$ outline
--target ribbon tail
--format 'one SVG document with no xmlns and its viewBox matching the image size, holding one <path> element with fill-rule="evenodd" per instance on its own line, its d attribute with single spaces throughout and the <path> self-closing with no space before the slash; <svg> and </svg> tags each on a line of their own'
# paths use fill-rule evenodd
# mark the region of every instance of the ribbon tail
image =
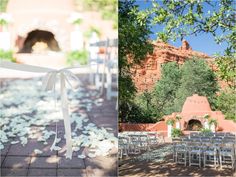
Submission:
<svg viewBox="0 0 236 177">
<path fill-rule="evenodd" d="M 61 82 L 61 101 L 62 111 L 64 122 L 65 131 L 66 145 L 67 149 L 66 154 L 66 158 L 68 158 L 72 159 L 72 147 L 71 130 L 70 119 L 68 110 L 68 106 L 67 95 L 65 85 L 65 77 L 63 73 L 61 73 L 61 78 L 60 76 Z"/>
<path fill-rule="evenodd" d="M 56 145 L 58 137 L 57 139 L 57 122 L 56 124 L 56 132 L 53 144 L 52 145 L 50 148 L 51 151 L 54 150 L 54 149 Z"/>
</svg>

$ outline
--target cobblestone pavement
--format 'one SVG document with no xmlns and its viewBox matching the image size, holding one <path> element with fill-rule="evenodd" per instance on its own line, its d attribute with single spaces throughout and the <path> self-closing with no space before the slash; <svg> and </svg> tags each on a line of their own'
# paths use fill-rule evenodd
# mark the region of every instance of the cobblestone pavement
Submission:
<svg viewBox="0 0 236 177">
<path fill-rule="evenodd" d="M 70 176 L 113 176 L 117 176 L 117 149 L 113 148 L 109 155 L 105 156 L 98 156 L 94 158 L 85 157 L 85 159 L 81 159 L 76 156 L 87 150 L 85 148 L 73 153 L 73 157 L 71 161 L 65 158 L 65 140 L 63 139 L 58 145 L 64 148 L 58 151 L 51 151 L 50 148 L 54 140 L 53 137 L 47 140 L 48 144 L 44 145 L 32 139 L 24 146 L 20 144 L 9 144 L 11 143 L 4 144 L 5 148 L 1 152 L 1 176 Z M 117 119 L 116 102 L 116 98 L 109 101 L 102 97 L 105 101 L 103 102 L 101 106 L 93 106 L 91 110 L 86 112 L 88 116 L 90 122 L 96 124 L 97 127 L 103 127 L 115 134 L 117 138 Z M 58 122 L 58 136 L 63 138 L 64 134 L 64 128 L 63 121 Z M 87 82 L 88 78 L 83 76 L 82 81 L 88 90 L 94 89 L 91 87 L 89 87 Z M 51 123 L 53 124 L 48 125 L 47 129 L 55 129 L 55 124 Z M 35 154 L 34 149 L 40 150 L 44 153 L 40 154 Z"/>
</svg>

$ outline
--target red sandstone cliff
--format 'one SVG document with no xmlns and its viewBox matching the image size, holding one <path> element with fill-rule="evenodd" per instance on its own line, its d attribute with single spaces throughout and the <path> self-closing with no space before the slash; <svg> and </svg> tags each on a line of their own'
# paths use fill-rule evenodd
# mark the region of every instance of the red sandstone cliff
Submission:
<svg viewBox="0 0 236 177">
<path fill-rule="evenodd" d="M 141 66 L 135 66 L 134 70 L 133 71 L 133 79 L 139 93 L 140 92 L 152 89 L 157 80 L 159 80 L 161 75 L 161 65 L 164 63 L 168 62 L 175 61 L 180 64 L 182 64 L 188 59 L 193 57 L 194 56 L 205 59 L 209 62 L 210 66 L 214 69 L 215 69 L 213 65 L 211 64 L 212 58 L 205 54 L 200 52 L 194 51 L 192 49 L 186 40 L 183 40 L 182 45 L 180 48 L 175 47 L 170 45 L 169 44 L 158 41 L 153 42 L 154 49 L 153 50 L 153 54 L 151 55 L 147 55 L 146 59 L 144 61 Z"/>
</svg>

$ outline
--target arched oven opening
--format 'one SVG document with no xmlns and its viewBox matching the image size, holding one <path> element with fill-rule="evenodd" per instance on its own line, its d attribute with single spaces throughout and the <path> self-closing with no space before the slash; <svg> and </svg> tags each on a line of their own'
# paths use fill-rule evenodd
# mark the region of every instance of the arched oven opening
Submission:
<svg viewBox="0 0 236 177">
<path fill-rule="evenodd" d="M 47 53 L 51 51 L 55 52 L 60 51 L 60 48 L 54 36 L 54 34 L 48 31 L 40 30 L 34 30 L 30 32 L 29 32 L 27 36 L 24 41 L 22 48 L 19 51 L 19 53 L 38 53 L 42 54 L 43 53 Z"/>
<path fill-rule="evenodd" d="M 195 119 L 191 119 L 191 121 L 190 119 L 187 126 L 187 130 L 192 131 L 200 131 L 203 127 L 202 123 L 201 122 L 201 121 Z"/>
</svg>

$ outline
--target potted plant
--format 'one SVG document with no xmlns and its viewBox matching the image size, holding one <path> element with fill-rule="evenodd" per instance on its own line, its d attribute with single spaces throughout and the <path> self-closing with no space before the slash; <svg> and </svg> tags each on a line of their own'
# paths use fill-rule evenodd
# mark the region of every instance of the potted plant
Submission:
<svg viewBox="0 0 236 177">
<path fill-rule="evenodd" d="M 209 120 L 210 116 L 209 114 L 206 114 L 202 117 L 205 119 L 204 123 L 204 127 L 205 129 L 209 129 L 208 118 Z"/>
<path fill-rule="evenodd" d="M 81 14 L 77 12 L 73 12 L 73 14 L 72 12 L 69 18 L 68 17 L 68 22 L 77 26 L 81 24 L 82 22 L 83 17 L 82 16 Z"/>
<path fill-rule="evenodd" d="M 82 31 L 80 30 L 80 26 L 83 21 L 83 18 L 81 14 L 77 12 L 73 12 L 68 19 L 68 22 L 72 24 L 74 26 L 74 30 L 72 31 L 71 32 L 70 42 L 71 48 L 72 51 L 77 50 L 82 50 L 84 46 L 84 39 Z"/>
<path fill-rule="evenodd" d="M 4 51 L 8 51 L 11 49 L 11 45 L 10 38 L 11 40 L 10 32 L 8 30 L 8 25 L 13 22 L 11 15 L 6 13 L 1 13 L 0 11 L 0 48 L 4 50 Z"/>
<path fill-rule="evenodd" d="M 72 51 L 67 53 L 67 64 L 71 66 L 76 64 L 77 66 L 77 64 L 82 65 L 86 65 L 88 62 L 88 56 L 89 54 L 87 50 L 82 50 L 78 51 Z"/>
<path fill-rule="evenodd" d="M 205 135 L 210 134 L 212 132 L 211 129 L 202 128 L 201 131 L 202 134 Z"/>
<path fill-rule="evenodd" d="M 211 132 L 215 132 L 215 131 L 217 124 L 217 120 L 215 119 L 210 119 L 209 121 L 210 129 L 213 131 Z"/>
<path fill-rule="evenodd" d="M 176 120 L 177 120 L 176 124 L 176 128 L 179 129 L 181 129 L 180 122 L 180 120 L 183 118 L 179 115 L 180 114 L 176 115 Z"/>
<path fill-rule="evenodd" d="M 166 123 L 168 127 L 168 137 L 171 137 L 172 127 L 174 125 L 175 121 L 174 119 L 168 119 L 166 122 Z"/>
<path fill-rule="evenodd" d="M 182 131 L 178 128 L 173 128 L 171 133 L 171 137 L 174 138 L 180 137 L 182 135 Z"/>
<path fill-rule="evenodd" d="M 3 32 L 8 30 L 7 29 L 8 24 L 12 22 L 12 18 L 9 14 L 5 13 L 0 13 L 0 25 L 2 28 L 2 29 Z"/>
</svg>

